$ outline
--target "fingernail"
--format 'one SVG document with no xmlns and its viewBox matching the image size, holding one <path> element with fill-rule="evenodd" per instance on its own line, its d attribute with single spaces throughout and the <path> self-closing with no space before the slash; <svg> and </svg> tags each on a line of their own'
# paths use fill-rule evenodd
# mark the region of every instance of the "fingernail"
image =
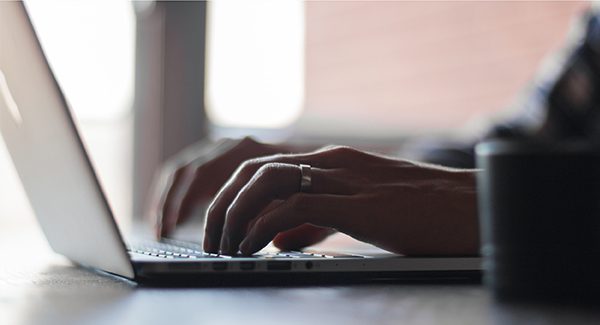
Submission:
<svg viewBox="0 0 600 325">
<path fill-rule="evenodd" d="M 214 248 L 214 245 L 212 245 L 212 241 L 210 237 L 206 234 L 204 234 L 203 243 L 203 247 L 204 251 L 209 252 L 213 252 Z"/>
<path fill-rule="evenodd" d="M 222 253 L 229 253 L 230 249 L 230 241 L 228 236 L 226 235 L 224 235 L 221 241 L 220 245 L 220 249 Z"/>
<path fill-rule="evenodd" d="M 243 253 L 241 254 L 247 255 L 251 254 L 252 242 L 249 237 L 246 237 L 246 239 L 244 239 L 240 245 L 240 251 Z"/>
</svg>

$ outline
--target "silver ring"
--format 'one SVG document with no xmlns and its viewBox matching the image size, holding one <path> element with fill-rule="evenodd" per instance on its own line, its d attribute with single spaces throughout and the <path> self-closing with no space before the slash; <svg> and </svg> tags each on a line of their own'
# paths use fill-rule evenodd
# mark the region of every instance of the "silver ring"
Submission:
<svg viewBox="0 0 600 325">
<path fill-rule="evenodd" d="M 311 191 L 312 183 L 312 179 L 311 166 L 306 164 L 300 164 L 299 166 L 301 174 L 300 191 L 300 192 L 304 192 L 307 193 Z"/>
</svg>

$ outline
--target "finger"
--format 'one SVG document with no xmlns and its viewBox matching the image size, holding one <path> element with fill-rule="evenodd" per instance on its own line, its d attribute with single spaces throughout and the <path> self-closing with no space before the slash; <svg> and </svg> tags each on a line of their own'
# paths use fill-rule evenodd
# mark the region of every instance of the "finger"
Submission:
<svg viewBox="0 0 600 325">
<path fill-rule="evenodd" d="M 178 216 L 174 214 L 177 206 L 181 200 L 180 196 L 190 185 L 189 175 L 200 163 L 209 159 L 213 152 L 220 150 L 226 147 L 231 147 L 230 139 L 224 139 L 214 143 L 207 141 L 200 141 L 194 145 L 187 148 L 182 151 L 165 163 L 164 170 L 175 170 L 174 172 L 170 172 L 167 177 L 161 177 L 163 180 L 153 187 L 158 191 L 153 208 L 150 212 L 156 217 L 155 228 L 157 238 L 168 235 L 174 228 L 178 221 Z M 165 175 L 166 171 L 161 174 Z"/>
<path fill-rule="evenodd" d="M 295 194 L 283 204 L 277 208 L 259 217 L 240 245 L 241 252 L 245 255 L 251 255 L 265 246 L 279 233 L 285 231 L 295 228 L 306 223 L 319 226 L 334 228 L 342 230 L 348 227 L 348 223 L 353 221 L 353 210 L 348 203 L 351 196 L 323 194 L 302 194 Z"/>
<path fill-rule="evenodd" d="M 281 154 L 249 160 L 240 166 L 233 175 L 221 189 L 207 210 L 205 224 L 204 245 L 204 249 L 209 252 L 218 252 L 222 236 L 222 232 L 226 217 L 226 213 L 232 202 L 241 190 L 262 166 L 269 163 L 308 164 L 314 167 L 327 168 L 338 168 L 350 162 L 355 150 L 344 147 L 332 147 L 327 149 L 301 154 Z"/>
<path fill-rule="evenodd" d="M 277 155 L 249 160 L 243 163 L 233 174 L 225 184 L 219 191 L 207 210 L 205 222 L 204 245 L 204 251 L 218 253 L 219 249 L 223 227 L 227 210 L 243 186 L 252 178 L 259 168 L 268 163 L 275 162 L 298 164 L 302 163 L 307 164 L 312 157 L 307 154 L 299 155 Z"/>
<path fill-rule="evenodd" d="M 278 199 L 285 199 L 299 191 L 299 187 L 301 175 L 298 166 L 290 164 L 276 163 L 271 163 L 265 165 L 258 170 L 255 175 L 240 191 L 227 210 L 221 238 L 220 251 L 225 254 L 236 253 L 239 243 L 245 234 L 248 223 L 252 219 L 271 202 Z"/>
<path fill-rule="evenodd" d="M 172 232 L 177 220 L 176 221 L 175 209 L 179 203 L 182 191 L 188 187 L 190 182 L 190 175 L 191 171 L 188 165 L 176 170 L 168 183 L 167 188 L 163 197 L 161 200 L 161 207 L 158 212 L 157 233 L 158 237 L 165 236 Z"/>
<path fill-rule="evenodd" d="M 199 202 L 201 202 L 203 198 L 200 194 L 198 190 L 199 184 L 205 179 L 197 170 L 190 178 L 189 182 L 186 184 L 185 189 L 181 191 L 181 194 L 177 204 L 174 205 L 172 215 L 173 227 L 175 227 L 189 217 L 193 210 Z"/>
<path fill-rule="evenodd" d="M 217 188 L 221 186 L 210 183 L 211 176 L 208 181 L 204 174 L 207 169 L 215 165 L 220 165 L 226 169 L 232 169 L 236 166 L 228 166 L 227 162 L 220 161 L 224 152 L 233 151 L 243 151 L 245 147 L 250 146 L 251 139 L 246 138 L 241 140 L 222 139 L 214 143 L 202 141 L 195 145 L 186 149 L 176 156 L 177 160 L 185 164 L 184 167 L 178 169 L 176 174 L 172 179 L 167 192 L 162 201 L 162 207 L 159 211 L 159 228 L 157 233 L 161 236 L 166 236 L 174 230 L 177 224 L 181 223 L 190 213 L 190 212 L 199 200 L 207 198 L 199 196 L 198 189 L 204 189 L 203 185 L 208 184 Z M 174 161 L 167 163 L 172 165 L 177 162 Z"/>
<path fill-rule="evenodd" d="M 223 167 L 224 164 L 220 164 L 215 160 L 207 163 L 195 170 L 190 182 L 186 189 L 181 196 L 179 204 L 175 205 L 173 214 L 177 225 L 189 218 L 196 207 L 201 203 L 207 202 L 215 193 L 223 183 L 223 179 L 226 179 L 229 175 L 220 175 L 224 172 L 220 170 L 215 170 L 215 168 L 233 170 L 234 166 Z"/>
<path fill-rule="evenodd" d="M 259 144 L 250 138 L 245 138 L 237 142 L 231 141 L 223 143 L 212 151 L 207 153 L 203 159 L 198 158 L 193 164 L 197 166 L 195 170 L 195 174 L 187 192 L 185 192 L 180 204 L 176 210 L 176 215 L 177 223 L 184 221 L 198 204 L 212 198 L 227 179 L 230 178 L 232 173 L 238 165 L 240 160 L 244 160 L 255 153 Z"/>
<path fill-rule="evenodd" d="M 265 214 L 275 209 L 285 202 L 285 200 L 281 200 L 279 199 L 273 201 L 258 214 L 260 215 Z M 252 227 L 257 220 L 256 217 L 249 222 L 245 231 L 246 234 Z"/>
<path fill-rule="evenodd" d="M 249 223 L 260 214 L 262 210 L 274 200 L 284 200 L 300 191 L 300 184 L 301 174 L 300 169 L 297 165 L 277 163 L 269 163 L 260 168 L 255 175 L 240 191 L 227 210 L 224 225 L 222 230 L 221 251 L 227 254 L 237 253 L 237 249 L 246 232 Z M 340 181 L 334 176 L 338 171 L 313 168 L 312 173 L 313 179 L 311 193 L 343 194 L 340 191 L 346 192 L 353 187 L 344 181 Z"/>
<path fill-rule="evenodd" d="M 330 228 L 319 227 L 309 224 L 305 224 L 287 231 L 278 233 L 273 240 L 273 244 L 278 248 L 282 250 L 296 250 L 319 243 L 335 232 L 336 231 Z"/>
</svg>

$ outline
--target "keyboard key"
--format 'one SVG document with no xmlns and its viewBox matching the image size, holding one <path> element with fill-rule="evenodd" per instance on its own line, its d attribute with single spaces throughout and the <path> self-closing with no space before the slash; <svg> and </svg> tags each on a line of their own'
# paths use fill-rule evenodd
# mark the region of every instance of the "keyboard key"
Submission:
<svg viewBox="0 0 600 325">
<path fill-rule="evenodd" d="M 163 258 L 192 259 L 203 259 L 208 258 L 213 259 L 230 259 L 234 257 L 242 257 L 246 258 L 248 256 L 236 255 L 232 256 L 203 252 L 201 246 L 197 244 L 172 240 L 164 240 L 160 242 L 146 242 L 135 245 L 128 246 L 128 250 L 134 253 Z M 266 259 L 270 260 L 274 259 L 307 258 L 313 259 L 318 258 L 351 258 L 362 257 L 352 255 L 315 252 L 289 251 L 281 251 L 277 252 L 270 252 L 254 254 L 252 257 L 260 259 Z"/>
</svg>

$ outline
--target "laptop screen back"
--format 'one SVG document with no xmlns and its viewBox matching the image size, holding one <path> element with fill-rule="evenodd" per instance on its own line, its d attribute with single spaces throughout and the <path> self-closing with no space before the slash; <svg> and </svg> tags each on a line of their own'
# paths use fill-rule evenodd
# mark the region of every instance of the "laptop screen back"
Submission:
<svg viewBox="0 0 600 325">
<path fill-rule="evenodd" d="M 48 65 L 22 2 L 0 2 L 0 130 L 14 164 L 36 216 L 52 248 L 75 262 L 127 277 L 133 278 L 133 270 L 118 230 L 72 119 L 64 98 Z"/>
</svg>

